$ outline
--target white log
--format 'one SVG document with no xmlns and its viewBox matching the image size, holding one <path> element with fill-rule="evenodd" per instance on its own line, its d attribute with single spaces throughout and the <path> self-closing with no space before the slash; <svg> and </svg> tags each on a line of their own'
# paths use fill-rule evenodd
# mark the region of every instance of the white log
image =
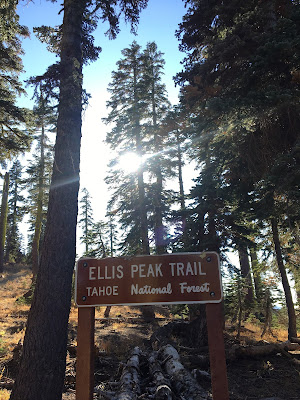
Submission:
<svg viewBox="0 0 300 400">
<path fill-rule="evenodd" d="M 164 375 L 160 364 L 157 358 L 157 352 L 152 352 L 149 358 L 149 369 L 151 377 L 152 377 L 155 389 L 154 396 L 155 400 L 172 400 L 172 395 L 171 384 L 169 380 Z"/>
<path fill-rule="evenodd" d="M 118 392 L 116 394 L 115 400 L 136 400 L 140 394 L 140 383 L 139 364 L 139 360 L 141 352 L 139 348 L 135 347 L 131 355 L 123 369 L 120 380 L 120 384 Z"/>
<path fill-rule="evenodd" d="M 176 392 L 186 399 L 193 400 L 204 400 L 208 399 L 208 394 L 196 381 L 192 376 L 190 372 L 186 370 L 180 361 L 180 357 L 177 351 L 174 347 L 170 345 L 166 345 L 161 348 L 159 352 L 159 356 L 166 371 L 171 378 L 172 384 Z"/>
</svg>

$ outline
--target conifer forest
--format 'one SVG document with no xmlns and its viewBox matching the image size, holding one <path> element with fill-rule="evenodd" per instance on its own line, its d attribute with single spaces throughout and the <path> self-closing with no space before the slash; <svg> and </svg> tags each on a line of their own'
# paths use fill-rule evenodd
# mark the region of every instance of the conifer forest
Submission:
<svg viewBox="0 0 300 400">
<path fill-rule="evenodd" d="M 99 28 L 112 40 L 118 40 L 125 20 L 133 33 L 138 33 L 140 16 L 155 0 L 64 0 L 58 10 L 62 21 L 53 26 L 36 25 L 32 32 L 20 23 L 19 10 L 26 0 L 2 0 L 0 6 L 0 283 L 3 310 L 0 314 L 0 400 L 80 400 L 75 383 L 67 376 L 76 376 L 76 320 L 71 316 L 77 311 L 74 301 L 74 267 L 80 257 L 102 258 L 206 252 L 215 252 L 219 254 L 223 288 L 222 315 L 229 394 L 219 397 L 211 390 L 205 304 L 142 305 L 131 307 L 112 306 L 96 308 L 96 325 L 101 337 L 95 347 L 94 399 L 126 400 L 148 399 L 279 400 L 300 399 L 300 341 L 298 337 L 300 318 L 300 0 L 183 0 L 184 14 L 174 34 L 183 60 L 173 79 L 180 96 L 173 105 L 165 81 L 166 55 L 151 38 L 142 46 L 137 35 L 123 48 L 106 84 L 109 96 L 105 112 L 98 116 L 105 125 L 100 151 L 111 154 L 101 187 L 108 199 L 102 219 L 97 218 L 90 189 L 80 184 L 82 122 L 92 96 L 84 86 L 86 66 L 101 61 L 101 48 L 93 37 Z M 56 58 L 41 74 L 23 80 L 23 41 L 34 34 Z M 13 346 L 8 338 L 13 329 L 4 324 L 10 315 L 8 293 L 9 281 L 14 288 L 13 307 L 27 307 L 17 315 L 24 320 L 17 330 L 21 336 Z M 20 106 L 20 97 L 32 92 L 33 107 Z M 17 280 L 23 274 L 29 278 L 17 294 Z M 141 337 L 127 344 L 135 328 Z M 192 184 L 186 178 L 188 171 L 192 173 Z M 122 331 L 126 337 L 126 345 L 121 341 Z M 251 340 L 252 329 L 259 335 Z M 114 339 L 109 342 L 107 328 Z"/>
</svg>

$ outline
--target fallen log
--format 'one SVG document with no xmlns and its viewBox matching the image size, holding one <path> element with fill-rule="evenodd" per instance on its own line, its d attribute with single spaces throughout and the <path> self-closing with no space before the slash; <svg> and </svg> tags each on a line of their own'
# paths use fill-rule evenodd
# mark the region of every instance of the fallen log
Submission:
<svg viewBox="0 0 300 400">
<path fill-rule="evenodd" d="M 141 350 L 137 347 L 135 347 L 132 352 L 126 364 L 123 364 L 123 367 L 119 382 L 113 382 L 108 385 L 116 387 L 110 391 L 104 390 L 99 386 L 96 390 L 99 399 L 114 400 L 137 400 L 141 393 L 140 386 L 140 376 L 139 369 Z"/>
<path fill-rule="evenodd" d="M 208 393 L 198 384 L 189 371 L 187 371 L 181 363 L 179 355 L 177 351 L 172 345 L 167 345 L 162 347 L 159 351 L 159 356 L 162 365 L 165 369 L 167 373 L 171 378 L 172 386 L 177 394 L 179 394 L 183 398 L 191 400 L 204 400 L 208 399 Z"/>
<path fill-rule="evenodd" d="M 141 394 L 140 387 L 139 361 L 139 359 L 141 354 L 141 350 L 137 347 L 135 347 L 130 357 L 124 367 L 121 376 L 119 389 L 117 394 L 116 392 L 115 400 L 135 400 Z"/>
<path fill-rule="evenodd" d="M 149 368 L 150 374 L 152 378 L 154 386 L 154 396 L 155 400 L 172 400 L 172 395 L 171 384 L 170 380 L 165 377 L 162 370 L 161 366 L 158 360 L 158 356 L 157 352 L 151 352 L 149 359 Z"/>
<path fill-rule="evenodd" d="M 296 358 L 290 353 L 284 349 L 281 350 L 281 354 L 282 354 L 286 357 L 294 364 L 299 366 L 300 364 L 300 360 L 299 360 Z"/>
<path fill-rule="evenodd" d="M 297 337 L 293 337 L 289 340 L 293 343 L 297 343 L 300 344 L 300 338 Z"/>
<path fill-rule="evenodd" d="M 207 355 L 201 355 L 193 354 L 195 355 L 189 354 L 191 355 L 181 355 L 181 359 L 183 360 L 184 364 L 188 366 L 190 369 L 193 368 L 209 368 L 210 362 L 208 353 Z"/>
<path fill-rule="evenodd" d="M 247 357 L 259 357 L 263 356 L 278 353 L 283 351 L 281 350 L 289 351 L 300 350 L 300 345 L 297 343 L 292 343 L 289 341 L 286 342 L 253 346 L 243 346 L 236 344 L 226 351 L 226 358 L 231 361 L 238 358 Z"/>
</svg>

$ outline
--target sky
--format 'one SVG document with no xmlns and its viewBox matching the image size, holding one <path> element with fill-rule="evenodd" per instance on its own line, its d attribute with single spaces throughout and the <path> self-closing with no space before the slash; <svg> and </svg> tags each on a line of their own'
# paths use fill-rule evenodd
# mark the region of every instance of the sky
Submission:
<svg viewBox="0 0 300 400">
<path fill-rule="evenodd" d="M 115 40 L 110 40 L 104 35 L 109 25 L 100 23 L 94 33 L 95 45 L 101 47 L 102 51 L 98 60 L 83 68 L 84 87 L 91 96 L 90 103 L 83 116 L 81 154 L 80 181 L 81 188 L 87 188 L 92 197 L 91 201 L 96 222 L 105 218 L 107 201 L 111 198 L 103 178 L 107 175 L 107 166 L 112 154 L 104 142 L 108 127 L 102 123 L 102 118 L 107 117 L 106 101 L 110 98 L 106 88 L 111 80 L 111 72 L 116 69 L 116 62 L 122 57 L 121 50 L 129 46 L 135 39 L 143 50 L 147 43 L 155 41 L 160 52 L 164 53 L 165 65 L 163 81 L 166 86 L 170 102 L 175 105 L 178 101 L 179 88 L 174 85 L 173 77 L 182 70 L 181 62 L 185 55 L 179 51 L 179 41 L 174 35 L 186 11 L 183 0 L 149 0 L 147 8 L 141 12 L 139 24 L 136 37 L 130 31 L 130 25 L 126 25 L 122 20 L 120 26 L 121 30 Z M 58 61 L 57 56 L 48 52 L 45 44 L 40 43 L 33 33 L 33 27 L 44 25 L 54 26 L 61 24 L 64 12 L 60 12 L 62 0 L 55 3 L 45 0 L 24 0 L 19 3 L 18 12 L 20 19 L 20 23 L 27 26 L 31 33 L 30 38 L 23 40 L 22 46 L 25 53 L 23 57 L 24 72 L 20 78 L 25 80 L 31 76 L 43 74 L 48 66 Z M 193 164 L 187 164 L 183 171 L 183 176 L 186 194 L 193 184 L 193 180 L 197 175 Z M 32 94 L 28 88 L 28 96 L 20 100 L 20 105 L 32 107 L 33 103 L 30 98 Z M 80 229 L 77 235 L 77 253 L 79 257 L 85 249 L 80 242 Z M 237 256 L 233 253 L 227 254 L 233 264 L 238 264 Z"/>
<path fill-rule="evenodd" d="M 175 32 L 185 13 L 184 2 L 180 0 L 149 0 L 148 6 L 141 14 L 136 36 L 130 33 L 130 26 L 122 21 L 120 25 L 121 31 L 115 40 L 110 40 L 104 35 L 109 25 L 100 23 L 94 33 L 95 45 L 102 48 L 99 59 L 84 68 L 83 72 L 84 78 L 84 87 L 91 96 L 89 105 L 83 116 L 81 153 L 80 182 L 81 188 L 87 188 L 92 197 L 92 204 L 95 220 L 104 219 L 106 212 L 106 205 L 110 195 L 104 181 L 107 171 L 107 165 L 112 155 L 104 142 L 108 127 L 102 123 L 102 118 L 107 117 L 106 101 L 110 98 L 106 88 L 111 80 L 111 72 L 116 69 L 116 62 L 122 57 L 121 50 L 129 46 L 135 40 L 144 48 L 148 42 L 155 41 L 160 52 L 164 53 L 165 65 L 163 81 L 166 86 L 170 102 L 175 105 L 178 101 L 179 88 L 174 85 L 173 77 L 182 69 L 180 63 L 185 55 L 178 50 L 179 42 L 175 36 Z M 33 33 L 33 27 L 44 25 L 54 26 L 62 23 L 63 13 L 59 13 L 61 7 L 60 2 L 54 3 L 44 0 L 35 0 L 35 3 L 26 1 L 19 3 L 18 10 L 20 18 L 20 23 L 27 26 L 31 33 L 30 38 L 23 40 L 23 49 L 25 53 L 23 57 L 24 72 L 21 78 L 25 80 L 30 77 L 44 73 L 47 67 L 58 60 L 57 56 L 48 52 L 45 44 L 40 43 Z M 27 97 L 20 101 L 21 105 L 32 107 L 31 92 L 29 87 Z M 185 181 L 191 183 L 191 170 L 186 170 Z"/>
</svg>

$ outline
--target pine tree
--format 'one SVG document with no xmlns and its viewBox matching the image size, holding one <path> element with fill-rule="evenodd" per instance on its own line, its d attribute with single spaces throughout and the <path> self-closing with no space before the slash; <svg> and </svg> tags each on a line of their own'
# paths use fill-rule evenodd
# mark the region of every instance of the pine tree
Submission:
<svg viewBox="0 0 300 400">
<path fill-rule="evenodd" d="M 186 246 L 183 242 L 183 233 L 186 227 L 186 201 L 187 197 L 184 191 L 183 173 L 184 161 L 187 152 L 184 143 L 186 139 L 186 123 L 187 119 L 179 106 L 176 106 L 170 109 L 162 122 L 161 128 L 164 137 L 167 137 L 167 141 L 163 148 L 167 156 L 167 163 L 170 170 L 168 176 L 178 182 L 177 189 L 172 191 L 169 197 L 171 200 L 173 208 L 171 212 L 171 221 L 173 233 L 169 235 L 169 248 L 171 248 L 173 253 L 183 251 Z"/>
<path fill-rule="evenodd" d="M 84 255 L 89 255 L 90 246 L 92 242 L 92 235 L 91 231 L 94 223 L 93 220 L 93 212 L 91 204 L 91 197 L 87 189 L 83 187 L 82 192 L 83 195 L 80 201 L 81 208 L 80 206 L 81 211 L 80 213 L 81 219 L 79 220 L 79 224 L 81 224 L 82 229 L 83 233 L 81 237 L 82 242 L 85 246 L 85 251 Z"/>
<path fill-rule="evenodd" d="M 167 137 L 162 136 L 164 132 L 161 125 L 164 118 L 169 107 L 165 85 L 161 83 L 161 79 L 165 62 L 162 56 L 164 55 L 158 50 L 155 42 L 148 42 L 146 48 L 143 53 L 143 75 L 142 77 L 144 89 L 146 96 L 145 100 L 148 110 L 148 117 L 149 121 L 146 127 L 146 133 L 148 137 L 149 149 L 152 153 L 152 155 L 148 162 L 150 172 L 155 176 L 155 181 L 151 186 L 151 193 L 148 197 L 153 201 L 152 208 L 152 213 L 154 234 L 155 248 L 156 253 L 159 254 L 166 252 L 166 230 L 163 219 L 166 207 L 166 200 L 163 196 L 164 181 L 166 178 L 166 172 L 168 168 L 164 159 L 164 150 Z"/>
<path fill-rule="evenodd" d="M 299 183 L 299 132 L 300 112 L 298 99 L 299 93 L 299 83 L 295 74 L 300 57 L 299 4 L 291 1 L 278 2 L 274 1 L 262 2 L 255 0 L 246 3 L 238 0 L 222 3 L 189 0 L 190 7 L 177 34 L 182 39 L 181 47 L 187 54 L 184 62 L 185 70 L 177 76 L 178 81 L 186 86 L 182 89 L 184 106 L 189 109 L 196 126 L 192 140 L 199 147 L 205 143 L 210 150 L 217 174 L 220 188 L 222 188 L 222 179 L 232 193 L 238 210 L 243 209 L 246 214 L 252 214 L 252 219 L 268 221 L 271 217 L 282 218 L 286 210 L 274 208 L 273 199 L 281 196 L 290 198 L 292 204 L 297 204 L 297 197 L 294 190 L 296 179 Z M 291 322 L 290 333 L 295 334 L 295 322 L 290 309 L 290 318 Z M 205 162 L 205 158 L 200 156 L 199 161 Z M 236 226 L 240 222 L 232 218 Z M 287 299 L 290 308 L 293 304 Z M 283 277 L 283 285 L 287 284 Z M 286 295 L 290 291 L 286 287 Z"/>
<path fill-rule="evenodd" d="M 82 51 L 83 31 L 85 24 L 84 13 L 89 15 L 96 9 L 101 18 L 110 22 L 110 33 L 113 37 L 119 32 L 119 12 L 125 13 L 125 19 L 133 24 L 137 23 L 140 10 L 146 6 L 147 0 L 132 3 L 128 0 L 112 3 L 107 1 L 95 2 L 88 2 L 84 0 L 64 0 L 64 15 L 60 48 L 60 91 L 54 165 L 51 184 L 43 250 L 41 257 L 33 301 L 28 320 L 19 372 L 11 396 L 11 400 L 57 400 L 61 399 L 65 373 L 67 341 L 67 329 L 71 300 L 72 278 L 75 260 L 76 228 L 78 205 L 80 146 L 82 99 L 82 75 L 83 55 Z"/>
<path fill-rule="evenodd" d="M 22 174 L 23 168 L 19 160 L 15 160 L 9 172 L 10 178 L 10 187 L 8 205 L 7 232 L 5 251 L 5 262 L 21 262 L 24 256 L 21 249 L 21 238 L 18 226 L 18 224 L 22 219 L 24 215 L 25 211 L 24 203 L 25 199 L 21 193 L 24 188 L 24 183 L 22 178 Z"/>
<path fill-rule="evenodd" d="M 108 221 L 109 239 L 109 243 L 110 243 L 109 247 L 109 251 L 110 257 L 114 257 L 115 253 L 115 248 L 117 244 L 117 229 L 116 224 L 114 220 L 115 212 L 114 212 L 110 209 L 108 209 L 107 216 L 109 221 Z"/>
<path fill-rule="evenodd" d="M 119 210 L 122 214 L 120 218 L 122 225 L 122 230 L 127 232 L 123 241 L 127 253 L 131 252 L 149 254 L 150 250 L 148 232 L 153 231 L 155 250 L 159 254 L 166 251 L 167 242 L 165 220 L 169 212 L 170 192 L 164 190 L 164 185 L 167 178 L 174 175 L 167 153 L 166 148 L 169 144 L 168 136 L 162 128 L 162 123 L 169 106 L 165 85 L 160 82 L 163 73 L 164 61 L 154 42 L 148 43 L 143 53 L 138 43 L 134 42 L 131 47 L 122 51 L 124 58 L 117 63 L 118 71 L 112 73 L 112 81 L 109 87 L 111 98 L 107 105 L 112 109 L 106 119 L 106 123 L 114 123 L 114 127 L 107 135 L 107 141 L 117 153 L 120 158 L 129 151 L 135 153 L 141 161 L 136 171 L 126 176 L 125 172 L 118 168 L 118 161 L 117 157 L 111 164 L 114 169 L 113 175 L 107 178 L 107 182 L 116 188 L 112 198 L 114 203 L 110 206 Z"/>
<path fill-rule="evenodd" d="M 53 160 L 53 147 L 49 144 L 48 133 L 54 133 L 56 126 L 56 117 L 55 107 L 51 106 L 51 101 L 45 97 L 41 83 L 36 85 L 31 77 L 31 83 L 35 84 L 35 105 L 33 110 L 35 119 L 36 141 L 36 150 L 32 160 L 29 165 L 26 171 L 28 175 L 27 182 L 29 186 L 28 208 L 30 212 L 31 229 L 33 233 L 30 241 L 31 251 L 33 279 L 35 279 L 37 275 L 43 235 L 42 234 L 45 226 L 52 166 Z"/>
<path fill-rule="evenodd" d="M 134 41 L 129 48 L 122 50 L 123 58 L 117 62 L 118 70 L 112 73 L 112 81 L 109 86 L 109 90 L 111 97 L 107 104 L 111 111 L 106 119 L 106 123 L 114 123 L 114 127 L 107 135 L 106 142 L 110 144 L 111 148 L 118 151 L 119 155 L 128 151 L 135 153 L 142 160 L 145 153 L 144 134 L 141 123 L 146 114 L 146 103 L 144 94 L 142 60 L 141 47 Z M 140 243 L 136 243 L 132 249 L 134 251 L 141 254 L 150 254 L 148 231 L 148 226 L 144 174 L 144 168 L 143 164 L 136 170 L 136 182 L 132 174 L 128 179 L 134 184 L 127 188 L 128 195 L 131 190 L 131 202 L 135 202 L 134 207 L 137 211 L 134 225 L 138 225 L 139 238 L 134 235 Z M 114 198 L 118 198 L 115 192 Z M 120 193 L 126 192 L 121 190 Z M 123 174 L 121 170 L 119 174 Z"/>
<path fill-rule="evenodd" d="M 109 247 L 109 233 L 112 234 L 112 232 L 109 232 L 107 223 L 103 221 L 99 221 L 94 223 L 89 231 L 90 244 L 90 248 L 87 255 L 91 257 L 103 258 L 107 257 L 110 252 Z"/>
<path fill-rule="evenodd" d="M 6 236 L 7 223 L 8 203 L 9 181 L 9 174 L 7 171 L 4 176 L 1 205 L 0 216 L 0 273 L 2 273 L 4 269 L 4 252 Z"/>
<path fill-rule="evenodd" d="M 120 230 L 121 234 L 117 249 L 122 255 L 126 255 L 143 254 L 142 248 L 140 215 L 139 204 L 138 185 L 136 173 L 127 174 L 123 171 L 115 166 L 106 178 L 106 182 L 110 187 L 113 192 L 112 197 L 108 204 L 109 208 L 115 210 L 115 215 L 118 216 L 118 221 L 120 225 Z"/>
<path fill-rule="evenodd" d="M 19 24 L 19 18 L 16 12 L 18 0 L 3 0 L 0 6 L 0 103 L 0 142 L 1 146 L 0 157 L 0 162 L 3 163 L 8 158 L 16 154 L 20 151 L 24 151 L 28 149 L 30 142 L 30 136 L 26 129 L 26 125 L 29 121 L 30 115 L 29 111 L 16 105 L 17 98 L 24 90 L 19 79 L 19 74 L 22 70 L 22 63 L 21 58 L 22 52 L 21 43 L 21 39 L 29 35 L 27 28 Z"/>
</svg>

